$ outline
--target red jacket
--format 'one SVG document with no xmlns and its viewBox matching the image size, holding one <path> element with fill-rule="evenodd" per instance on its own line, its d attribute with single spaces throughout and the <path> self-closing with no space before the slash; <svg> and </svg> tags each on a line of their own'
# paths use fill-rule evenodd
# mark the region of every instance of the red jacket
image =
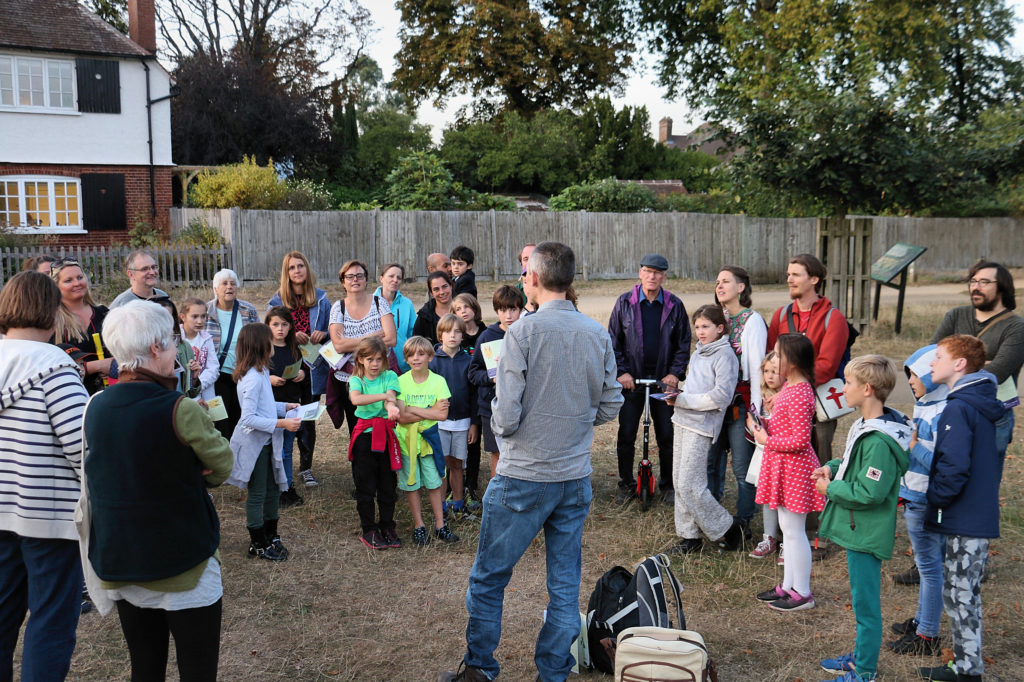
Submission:
<svg viewBox="0 0 1024 682">
<path fill-rule="evenodd" d="M 815 385 L 821 385 L 836 377 L 840 363 L 847 347 L 849 332 L 846 318 L 826 297 L 820 297 L 812 306 L 807 328 L 790 330 L 786 313 L 787 306 L 780 307 L 773 315 L 768 330 L 767 351 L 773 351 L 779 334 L 794 332 L 802 333 L 810 339 L 815 351 Z M 795 325 L 799 326 L 799 311 L 795 300 L 792 304 Z M 826 316 L 829 322 L 826 328 Z"/>
</svg>

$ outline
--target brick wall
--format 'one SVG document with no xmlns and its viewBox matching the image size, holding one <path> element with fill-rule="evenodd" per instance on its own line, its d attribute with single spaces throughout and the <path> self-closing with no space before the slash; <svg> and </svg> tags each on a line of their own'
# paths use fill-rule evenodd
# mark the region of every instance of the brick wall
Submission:
<svg viewBox="0 0 1024 682">
<path fill-rule="evenodd" d="M 0 177 L 7 175 L 34 175 L 79 177 L 83 173 L 119 173 L 125 175 L 126 224 L 129 230 L 135 227 L 137 220 L 150 220 L 151 212 L 149 166 L 73 165 L 26 164 L 0 163 Z M 154 171 L 156 208 L 155 226 L 163 233 L 169 233 L 169 209 L 172 204 L 173 167 L 157 166 Z M 89 234 L 67 235 L 51 235 L 46 240 L 56 245 L 77 246 L 91 246 L 108 245 L 113 242 L 126 242 L 128 238 L 127 231 L 97 231 Z"/>
</svg>

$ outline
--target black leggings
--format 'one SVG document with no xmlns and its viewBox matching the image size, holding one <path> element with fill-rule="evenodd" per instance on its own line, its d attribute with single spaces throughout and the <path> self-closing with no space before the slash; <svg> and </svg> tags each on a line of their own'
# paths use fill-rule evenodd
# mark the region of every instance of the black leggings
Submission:
<svg viewBox="0 0 1024 682">
<path fill-rule="evenodd" d="M 221 434 L 229 441 L 240 418 L 241 410 L 237 392 L 237 387 L 231 374 L 222 372 L 215 383 L 215 389 L 217 396 L 221 397 L 225 408 L 228 414 L 227 418 L 213 423 Z"/>
<path fill-rule="evenodd" d="M 222 599 L 209 606 L 175 611 L 137 607 L 124 600 L 116 601 L 119 617 L 131 659 L 131 682 L 161 682 L 165 681 L 168 655 L 169 635 L 174 637 L 177 656 L 177 664 L 181 682 L 214 682 L 217 678 L 222 608 Z"/>
</svg>

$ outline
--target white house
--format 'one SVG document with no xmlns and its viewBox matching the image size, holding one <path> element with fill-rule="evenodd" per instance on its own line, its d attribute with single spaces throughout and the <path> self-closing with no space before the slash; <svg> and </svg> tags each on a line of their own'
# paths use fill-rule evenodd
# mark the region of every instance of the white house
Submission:
<svg viewBox="0 0 1024 682">
<path fill-rule="evenodd" d="M 61 244 L 107 244 L 144 221 L 166 230 L 171 197 L 172 173 L 170 111 L 171 77 L 156 59 L 154 0 L 129 0 L 130 38 L 117 31 L 75 0 L 0 0 L 0 223 L 21 231 L 58 236 Z"/>
</svg>

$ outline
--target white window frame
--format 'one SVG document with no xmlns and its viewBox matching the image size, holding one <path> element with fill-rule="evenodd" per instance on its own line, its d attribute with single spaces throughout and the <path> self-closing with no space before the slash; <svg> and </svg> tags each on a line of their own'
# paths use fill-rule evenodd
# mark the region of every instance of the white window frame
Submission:
<svg viewBox="0 0 1024 682">
<path fill-rule="evenodd" d="M 44 113 L 67 115 L 81 115 L 78 110 L 76 66 L 74 60 L 66 59 L 53 59 L 41 57 L 2 53 L 0 59 L 9 60 L 11 65 L 11 81 L 10 85 L 13 90 L 13 99 L 12 103 L 7 104 L 0 100 L 0 111 Z M 20 103 L 19 63 L 41 62 L 42 68 L 42 87 L 43 105 L 24 105 Z M 65 107 L 51 103 L 51 93 L 52 87 L 50 75 L 51 66 L 62 67 L 71 67 L 71 107 Z M 24 64 L 22 70 L 26 69 Z"/>
<path fill-rule="evenodd" d="M 0 183 L 17 183 L 19 214 L 18 224 L 13 224 L 8 226 L 13 232 L 23 234 L 82 234 L 87 233 L 83 226 L 83 201 L 80 178 L 71 176 L 15 175 L 0 175 Z M 25 183 L 45 183 L 47 187 L 48 209 L 51 224 L 47 226 L 28 225 L 25 188 Z M 61 226 L 56 224 L 57 208 L 56 203 L 55 183 L 74 185 L 76 189 L 77 207 L 77 224 Z M 2 218 L 6 218 L 6 211 L 2 211 Z M 3 194 L 6 195 L 6 187 Z"/>
</svg>

